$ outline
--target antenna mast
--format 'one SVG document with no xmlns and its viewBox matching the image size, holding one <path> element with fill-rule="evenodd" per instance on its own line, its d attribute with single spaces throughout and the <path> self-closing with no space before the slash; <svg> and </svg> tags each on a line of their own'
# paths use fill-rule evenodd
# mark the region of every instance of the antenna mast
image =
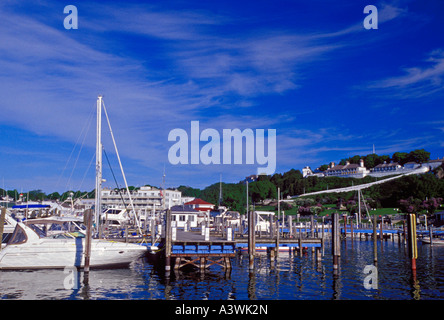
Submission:
<svg viewBox="0 0 444 320">
<path fill-rule="evenodd" d="M 101 116 L 102 96 L 99 94 L 97 102 L 97 119 L 96 142 L 96 170 L 95 193 L 95 213 L 94 217 L 95 225 L 98 231 L 100 221 L 101 209 L 101 200 L 102 178 L 102 153 L 101 130 L 101 122 L 102 124 Z"/>
</svg>

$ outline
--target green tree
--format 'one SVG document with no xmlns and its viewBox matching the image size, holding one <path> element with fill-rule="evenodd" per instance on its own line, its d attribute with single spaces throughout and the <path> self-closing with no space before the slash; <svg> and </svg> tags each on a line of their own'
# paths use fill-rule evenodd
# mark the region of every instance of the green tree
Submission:
<svg viewBox="0 0 444 320">
<path fill-rule="evenodd" d="M 28 192 L 29 196 L 28 200 L 35 201 L 44 200 L 46 197 L 46 195 L 42 190 L 38 189 L 36 190 L 32 190 Z"/>
<path fill-rule="evenodd" d="M 255 181 L 257 182 L 252 182 L 249 186 L 249 191 L 251 195 L 253 202 L 257 203 L 268 198 L 269 199 L 276 199 L 277 194 L 275 185 L 269 181 Z"/>
<path fill-rule="evenodd" d="M 392 159 L 394 162 L 398 162 L 401 165 L 403 165 L 409 161 L 408 158 L 408 153 L 402 152 L 396 152 L 392 155 Z"/>
<path fill-rule="evenodd" d="M 47 198 L 50 200 L 57 200 L 61 198 L 61 196 L 58 192 L 54 192 L 50 194 L 48 194 Z"/>
<path fill-rule="evenodd" d="M 369 169 L 369 168 L 373 168 L 377 165 L 379 164 L 379 156 L 375 154 L 368 154 L 368 155 L 364 157 L 364 163 L 365 167 Z"/>
<path fill-rule="evenodd" d="M 428 152 L 423 149 L 416 149 L 418 150 L 411 151 L 408 155 L 409 162 L 410 161 L 412 161 L 418 163 L 424 163 L 430 160 L 430 152 Z"/>
</svg>

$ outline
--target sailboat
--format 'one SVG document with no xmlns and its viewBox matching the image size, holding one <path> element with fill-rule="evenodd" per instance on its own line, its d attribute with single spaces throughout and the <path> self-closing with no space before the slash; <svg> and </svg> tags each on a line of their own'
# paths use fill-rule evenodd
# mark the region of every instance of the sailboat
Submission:
<svg viewBox="0 0 444 320">
<path fill-rule="evenodd" d="M 75 267 L 88 269 L 97 267 L 102 268 L 128 265 L 135 260 L 139 258 L 147 252 L 147 247 L 142 245 L 91 238 L 91 229 L 86 231 L 81 229 L 75 231 L 71 227 L 76 224 L 69 224 L 69 219 L 63 219 L 55 217 L 48 219 L 29 220 L 25 223 L 15 221 L 7 214 L 6 219 L 11 223 L 15 224 L 15 229 L 8 243 L 0 252 L 0 269 L 10 269 L 14 270 L 56 268 Z M 96 160 L 96 190 L 100 190 L 102 180 L 101 167 L 102 152 L 101 137 L 101 119 L 102 97 L 99 95 L 97 103 L 97 137 Z M 95 221 L 99 221 L 101 213 L 100 191 L 96 193 L 95 212 Z M 61 232 L 50 233 L 54 224 L 58 224 Z M 66 231 L 61 229 L 67 222 L 69 227 Z M 92 210 L 87 213 L 92 214 Z"/>
</svg>

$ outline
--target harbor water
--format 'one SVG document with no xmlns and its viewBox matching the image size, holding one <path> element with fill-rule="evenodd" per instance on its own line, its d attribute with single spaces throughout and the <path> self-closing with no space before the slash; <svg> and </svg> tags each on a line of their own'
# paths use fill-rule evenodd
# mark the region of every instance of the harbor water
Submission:
<svg viewBox="0 0 444 320">
<path fill-rule="evenodd" d="M 83 285 L 83 273 L 64 270 L 0 271 L 0 298 L 16 300 L 95 300 L 99 299 L 114 300 L 247 300 L 341 300 L 438 300 L 444 298 L 444 246 L 432 246 L 419 243 L 416 276 L 416 280 L 413 276 L 406 246 L 390 240 L 378 243 L 377 283 L 371 288 L 365 285 L 369 275 L 375 275 L 364 271 L 367 265 L 373 265 L 373 241 L 353 240 L 348 239 L 342 246 L 339 270 L 334 275 L 330 245 L 327 243 L 324 249 L 324 255 L 320 264 L 310 249 L 300 258 L 297 253 L 281 252 L 276 260 L 270 260 L 270 253 L 258 253 L 255 260 L 255 270 L 249 273 L 247 256 L 240 254 L 232 259 L 232 270 L 228 274 L 220 267 L 212 266 L 203 273 L 199 271 L 181 271 L 177 274 L 172 273 L 170 277 L 165 277 L 164 270 L 147 258 L 142 258 L 128 268 L 116 269 L 91 270 L 88 285 Z"/>
</svg>

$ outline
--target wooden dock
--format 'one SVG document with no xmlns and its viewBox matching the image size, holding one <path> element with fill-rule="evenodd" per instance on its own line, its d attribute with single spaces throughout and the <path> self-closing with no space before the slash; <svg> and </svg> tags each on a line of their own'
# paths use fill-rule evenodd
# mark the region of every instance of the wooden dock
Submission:
<svg viewBox="0 0 444 320">
<path fill-rule="evenodd" d="M 205 241 L 205 236 L 195 232 L 185 232 L 181 230 L 176 230 L 176 239 L 171 241 L 171 251 L 170 258 L 174 260 L 174 269 L 177 270 L 190 265 L 204 270 L 214 265 L 219 265 L 226 269 L 231 269 L 231 263 L 230 258 L 236 256 L 236 245 L 235 241 L 229 241 L 219 237 L 212 237 Z"/>
<path fill-rule="evenodd" d="M 200 269 L 202 271 L 214 265 L 220 266 L 226 270 L 231 270 L 231 260 L 241 249 L 248 248 L 248 253 L 250 262 L 249 267 L 250 271 L 254 269 L 254 260 L 256 248 L 261 247 L 269 248 L 272 257 L 277 257 L 279 253 L 279 249 L 286 248 L 298 249 L 301 256 L 303 250 L 310 247 L 316 251 L 319 262 L 322 256 L 321 249 L 323 246 L 323 238 L 314 238 L 314 232 L 310 238 L 300 230 L 297 238 L 287 236 L 280 238 L 279 231 L 264 237 L 260 232 L 256 232 L 253 227 L 253 223 L 249 224 L 248 235 L 242 234 L 238 234 L 237 239 L 231 228 L 225 229 L 223 233 L 210 232 L 210 229 L 203 225 L 201 229 L 186 231 L 172 226 L 171 221 L 171 214 L 167 211 L 165 225 L 165 234 L 160 245 L 163 249 L 165 260 L 165 270 L 168 275 L 172 268 L 177 271 L 185 267 L 192 267 Z M 282 228 L 274 230 L 281 230 L 283 234 Z"/>
</svg>

